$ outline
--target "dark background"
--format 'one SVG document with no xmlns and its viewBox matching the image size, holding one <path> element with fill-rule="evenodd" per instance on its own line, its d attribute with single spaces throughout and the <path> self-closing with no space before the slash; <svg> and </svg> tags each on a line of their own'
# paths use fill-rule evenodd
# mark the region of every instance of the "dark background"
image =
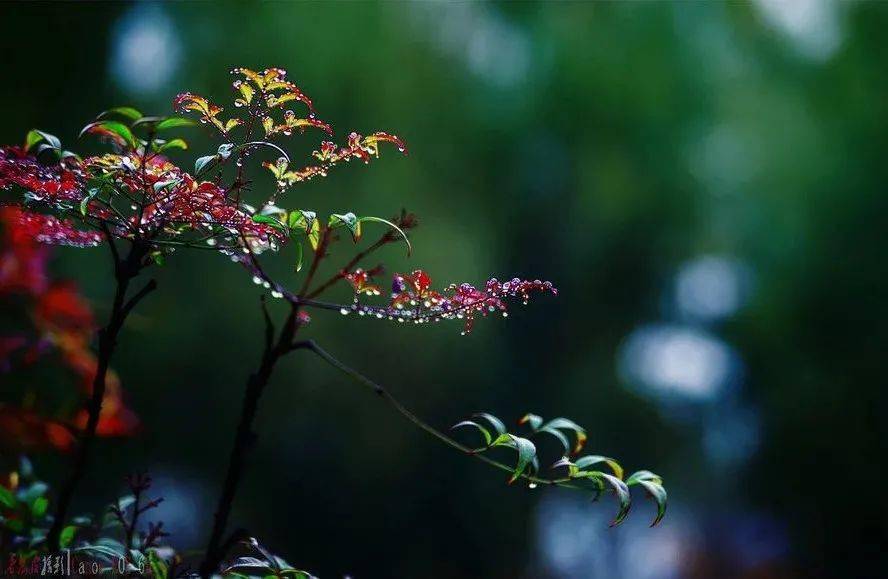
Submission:
<svg viewBox="0 0 888 579">
<path fill-rule="evenodd" d="M 442 428 L 475 411 L 488 410 L 510 421 L 529 411 L 570 417 L 590 428 L 590 450 L 620 458 L 627 469 L 650 468 L 665 477 L 671 508 L 660 528 L 646 528 L 654 506 L 639 499 L 626 526 L 608 529 L 613 502 L 594 504 L 570 492 L 506 487 L 502 475 L 437 443 L 308 354 L 295 354 L 280 366 L 262 403 L 258 443 L 233 518 L 294 564 L 326 577 L 536 577 L 653 579 L 687 577 L 884 577 L 888 508 L 879 461 L 885 450 L 886 243 L 885 158 L 888 118 L 885 4 L 761 0 L 751 3 L 525 3 L 5 4 L 0 7 L 0 141 L 16 144 L 32 126 L 53 132 L 72 147 L 80 127 L 108 106 L 127 104 L 168 115 L 172 96 L 186 89 L 229 103 L 230 67 L 284 66 L 342 138 L 348 130 L 396 132 L 410 144 L 407 159 L 391 151 L 369 167 L 350 165 L 290 193 L 290 206 L 387 216 L 405 207 L 421 216 L 412 260 L 395 247 L 379 255 L 393 272 L 422 266 L 441 284 L 515 275 L 552 280 L 562 292 L 514 309 L 508 320 L 485 320 L 466 338 L 457 323 L 412 328 L 318 312 L 307 332 L 344 360 L 385 385 L 420 415 Z M 245 382 L 262 349 L 258 289 L 227 260 L 197 252 L 178 254 L 157 274 L 160 285 L 127 327 L 114 365 L 145 428 L 137 438 L 102 442 L 77 510 L 95 510 L 121 490 L 123 473 L 145 467 L 155 475 L 174 543 L 186 551 L 204 546 Z M 106 254 L 70 249 L 56 252 L 55 272 L 77 280 L 103 318 L 113 290 Z M 33 457 L 48 480 L 59 480 L 65 459 L 49 454 Z M 319 138 L 311 134 L 290 145 L 295 156 L 311 150 Z M 198 136 L 182 163 L 212 149 Z"/>
</svg>

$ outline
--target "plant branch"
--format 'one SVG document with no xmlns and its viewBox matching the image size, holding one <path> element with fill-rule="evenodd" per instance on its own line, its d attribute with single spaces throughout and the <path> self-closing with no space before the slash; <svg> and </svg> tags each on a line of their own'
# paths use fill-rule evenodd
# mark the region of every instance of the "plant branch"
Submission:
<svg viewBox="0 0 888 579">
<path fill-rule="evenodd" d="M 301 297 L 305 295 L 310 287 L 318 268 L 319 264 L 326 255 L 326 250 L 331 238 L 332 230 L 328 227 L 324 227 L 319 240 L 318 245 L 315 251 L 312 263 L 301 288 L 298 294 Z"/>
<path fill-rule="evenodd" d="M 354 267 L 369 255 L 378 249 L 391 242 L 394 239 L 386 232 L 380 239 L 370 246 L 357 254 L 335 274 L 305 296 L 306 299 L 311 299 L 316 297 L 340 280 L 344 278 L 346 273 L 350 272 Z"/>
<path fill-rule="evenodd" d="M 274 340 L 274 328 L 263 299 L 262 307 L 265 324 L 265 340 L 260 366 L 248 379 L 241 408 L 241 414 L 229 459 L 226 475 L 214 517 L 214 522 L 207 548 L 200 569 L 201 576 L 207 578 L 214 574 L 230 545 L 223 540 L 228 521 L 239 484 L 246 466 L 246 459 L 257 438 L 253 428 L 260 399 L 280 358 L 288 353 L 298 327 L 298 306 L 294 304 L 276 340 Z"/>
<path fill-rule="evenodd" d="M 306 340 L 291 344 L 292 349 L 305 349 L 313 352 L 326 362 L 355 381 L 369 388 L 376 394 L 391 405 L 396 411 L 418 427 L 447 445 L 468 455 L 473 456 L 491 466 L 510 473 L 514 472 L 513 468 L 505 464 L 480 454 L 475 450 L 460 443 L 423 421 L 400 403 L 391 393 L 379 384 L 338 360 L 321 347 L 313 340 Z M 522 473 L 519 477 L 530 483 L 541 485 L 551 485 L 579 489 L 583 488 L 571 483 L 569 478 L 558 478 L 550 479 Z"/>
<path fill-rule="evenodd" d="M 85 473 L 98 426 L 106 385 L 106 375 L 117 344 L 117 338 L 126 318 L 133 306 L 153 288 L 154 284 L 150 283 L 127 303 L 126 296 L 130 282 L 138 275 L 142 267 L 142 259 L 147 253 L 146 247 L 140 244 L 133 244 L 126 258 L 116 262 L 115 275 L 117 286 L 110 316 L 106 326 L 99 330 L 99 340 L 96 372 L 93 378 L 91 394 L 87 404 L 88 417 L 86 426 L 80 435 L 78 445 L 69 477 L 61 487 L 54 514 L 53 524 L 47 536 L 47 543 L 51 549 L 58 549 L 60 537 L 73 496 Z"/>
<path fill-rule="evenodd" d="M 118 275 L 121 261 L 118 249 L 115 241 L 106 221 L 102 220 L 100 224 L 102 230 L 105 235 L 112 257 L 115 275 Z"/>
<path fill-rule="evenodd" d="M 157 288 L 157 284 L 155 279 L 150 279 L 145 286 L 129 299 L 123 307 L 123 316 L 126 317 L 137 304 L 149 294 Z"/>
</svg>

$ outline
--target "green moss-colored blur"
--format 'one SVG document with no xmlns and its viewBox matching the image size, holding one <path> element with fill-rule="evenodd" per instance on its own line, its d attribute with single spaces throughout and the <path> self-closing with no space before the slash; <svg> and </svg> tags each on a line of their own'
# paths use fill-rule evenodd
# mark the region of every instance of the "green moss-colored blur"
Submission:
<svg viewBox="0 0 888 579">
<path fill-rule="evenodd" d="M 387 216 L 406 208 L 420 215 L 410 260 L 397 245 L 376 256 L 392 272 L 423 267 L 438 285 L 516 276 L 552 280 L 561 292 L 514 307 L 508 319 L 480 319 L 472 335 L 462 338 L 458 322 L 414 328 L 317 311 L 306 332 L 337 356 L 387 387 L 418 414 L 442 429 L 481 409 L 512 421 L 530 410 L 546 417 L 565 415 L 589 428 L 589 451 L 619 458 L 629 471 L 645 467 L 663 476 L 670 494 L 669 512 L 660 528 L 647 529 L 655 507 L 639 495 L 625 527 L 607 528 L 617 506 L 608 499 L 593 505 L 571 493 L 506 485 L 505 476 L 436 442 L 310 354 L 299 351 L 280 365 L 261 404 L 258 440 L 232 518 L 293 564 L 327 578 L 694 578 L 877 577 L 885 570 L 888 511 L 879 467 L 888 437 L 884 369 L 888 324 L 886 250 L 888 110 L 884 3 L 758 2 L 750 3 L 458 3 L 4 4 L 0 9 L 3 85 L 0 95 L 0 142 L 16 144 L 31 127 L 57 134 L 70 149 L 97 150 L 95 141 L 75 142 L 80 127 L 110 106 L 133 105 L 149 113 L 170 114 L 172 96 L 187 89 L 230 104 L 231 67 L 284 67 L 342 139 L 351 131 L 392 131 L 408 141 L 409 157 L 390 149 L 368 167 L 354 163 L 288 193 L 287 206 Z M 155 273 L 160 287 L 129 322 L 113 364 L 144 427 L 137 438 L 101 441 L 75 511 L 95 510 L 121 490 L 124 473 L 147 468 L 168 500 L 160 513 L 183 550 L 203 548 L 238 415 L 242 389 L 261 352 L 260 291 L 236 265 L 202 252 L 179 252 Z M 104 249 L 56 252 L 54 271 L 77 281 L 102 318 L 114 290 Z M 49 480 L 60 480 L 66 458 L 47 454 L 32 457 Z M 214 145 L 195 130 L 189 152 L 172 155 L 186 166 Z M 322 136 L 309 133 L 290 142 L 295 157 L 310 152 Z M 342 242 L 324 272 L 348 260 L 352 247 Z"/>
</svg>

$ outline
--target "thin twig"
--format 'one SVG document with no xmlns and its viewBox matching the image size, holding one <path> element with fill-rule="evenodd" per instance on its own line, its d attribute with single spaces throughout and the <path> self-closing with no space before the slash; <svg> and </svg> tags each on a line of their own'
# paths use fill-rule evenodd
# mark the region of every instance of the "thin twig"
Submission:
<svg viewBox="0 0 888 579">
<path fill-rule="evenodd" d="M 307 299 L 315 298 L 337 282 L 345 277 L 345 274 L 349 272 L 366 257 L 378 249 L 391 242 L 391 237 L 387 232 L 376 242 L 356 255 L 334 275 L 316 288 L 308 293 L 305 297 Z"/>
<path fill-rule="evenodd" d="M 338 360 L 321 347 L 313 340 L 306 340 L 292 344 L 292 349 L 304 349 L 312 351 L 330 365 L 359 383 L 370 388 L 375 393 L 395 408 L 395 410 L 415 425 L 449 446 L 503 471 L 513 473 L 515 469 L 505 464 L 478 453 L 476 449 L 469 448 L 436 429 L 419 418 L 405 407 L 383 387 L 369 378 Z M 570 483 L 571 479 L 567 478 L 549 479 L 523 473 L 519 477 L 532 484 L 560 486 L 566 488 L 583 489 L 578 486 Z"/>
<path fill-rule="evenodd" d="M 106 378 L 111 358 L 115 350 L 118 335 L 131 308 L 135 303 L 125 303 L 126 295 L 131 280 L 139 274 L 143 258 L 147 251 L 145 246 L 133 243 L 125 260 L 116 263 L 116 276 L 117 286 L 110 316 L 106 326 L 99 331 L 99 341 L 96 370 L 92 383 L 92 389 L 87 405 L 87 423 L 79 438 L 79 444 L 69 476 L 61 488 L 55 508 L 53 524 L 47 535 L 47 544 L 53 549 L 58 549 L 62 529 L 75 492 L 85 474 L 88 461 L 95 438 L 101 412 L 106 385 Z M 150 289 L 142 295 L 147 295 Z"/>
<path fill-rule="evenodd" d="M 276 341 L 273 338 L 273 327 L 263 300 L 262 308 L 266 324 L 266 340 L 259 368 L 249 378 L 241 408 L 241 413 L 229 459 L 225 478 L 214 516 L 214 522 L 207 548 L 200 569 L 201 576 L 207 578 L 216 572 L 227 548 L 223 543 L 223 538 L 239 484 L 246 466 L 246 460 L 250 449 L 254 446 L 256 438 L 253 428 L 260 399 L 280 358 L 290 351 L 290 346 L 299 327 L 298 322 L 299 306 L 293 305 Z"/>
<path fill-rule="evenodd" d="M 304 297 L 310 287 L 319 265 L 322 260 L 326 255 L 326 250 L 331 238 L 332 230 L 326 226 L 321 233 L 321 236 L 314 254 L 312 263 L 301 288 L 298 293 L 299 298 Z"/>
</svg>

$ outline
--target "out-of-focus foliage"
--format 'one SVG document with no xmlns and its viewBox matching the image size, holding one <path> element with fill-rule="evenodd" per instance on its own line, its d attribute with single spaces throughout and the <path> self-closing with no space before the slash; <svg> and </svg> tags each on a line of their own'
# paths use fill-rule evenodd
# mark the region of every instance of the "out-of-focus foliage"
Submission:
<svg viewBox="0 0 888 579">
<path fill-rule="evenodd" d="M 0 372 L 5 386 L 0 396 L 0 446 L 7 452 L 45 450 L 50 447 L 63 451 L 71 450 L 75 433 L 85 425 L 87 416 L 80 403 L 90 395 L 97 362 L 90 346 L 96 327 L 93 311 L 73 282 L 54 279 L 49 270 L 50 249 L 42 244 L 35 232 L 35 224 L 19 207 L 0 207 L 0 295 L 3 299 L 3 323 L 0 327 Z M 108 377 L 105 404 L 96 430 L 99 436 L 127 436 L 135 433 L 139 422 L 134 412 L 126 405 L 118 376 L 112 371 Z"/>
</svg>

